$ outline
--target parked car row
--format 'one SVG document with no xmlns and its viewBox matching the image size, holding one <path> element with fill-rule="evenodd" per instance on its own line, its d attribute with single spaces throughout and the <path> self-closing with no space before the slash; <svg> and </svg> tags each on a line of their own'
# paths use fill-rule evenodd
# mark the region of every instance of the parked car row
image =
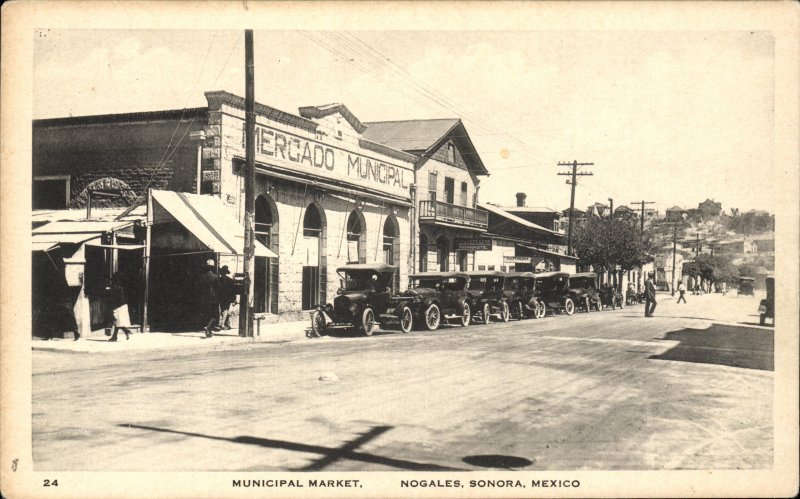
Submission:
<svg viewBox="0 0 800 499">
<path fill-rule="evenodd" d="M 622 295 L 609 286 L 598 289 L 596 273 L 569 274 L 564 272 L 549 272 L 545 273 L 481 271 L 465 272 L 425 272 L 409 275 L 409 289 L 400 293 L 393 293 L 397 267 L 381 264 L 350 264 L 337 269 L 340 279 L 340 288 L 332 303 L 318 306 L 312 313 L 312 334 L 322 337 L 329 329 L 340 328 L 354 330 L 369 337 L 378 325 L 384 329 L 395 329 L 405 333 L 415 328 L 434 331 L 443 323 L 454 324 L 465 327 L 472 323 L 489 324 L 493 319 L 506 322 L 512 319 L 543 318 L 548 312 L 571 315 L 578 309 L 589 311 L 623 306 Z"/>
</svg>

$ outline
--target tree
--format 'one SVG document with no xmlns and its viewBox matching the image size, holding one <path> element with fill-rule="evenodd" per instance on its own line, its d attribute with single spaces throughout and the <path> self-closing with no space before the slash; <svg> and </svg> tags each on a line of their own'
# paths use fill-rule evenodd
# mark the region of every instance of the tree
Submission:
<svg viewBox="0 0 800 499">
<path fill-rule="evenodd" d="M 707 282 L 731 282 L 737 278 L 739 274 L 732 264 L 728 257 L 713 256 L 705 254 L 701 254 L 692 261 L 684 263 L 683 274 L 695 277 L 699 277 L 703 279 Z"/>
<path fill-rule="evenodd" d="M 652 260 L 653 246 L 648 236 L 643 237 L 636 223 L 624 219 L 597 218 L 591 217 L 576 227 L 574 235 L 574 246 L 581 265 L 591 265 L 598 271 L 617 271 L 626 272 L 642 265 Z"/>
</svg>

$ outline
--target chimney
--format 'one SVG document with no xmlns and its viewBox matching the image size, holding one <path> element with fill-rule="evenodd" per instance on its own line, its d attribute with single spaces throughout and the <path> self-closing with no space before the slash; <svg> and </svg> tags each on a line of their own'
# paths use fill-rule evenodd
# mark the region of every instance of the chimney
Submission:
<svg viewBox="0 0 800 499">
<path fill-rule="evenodd" d="M 525 207 L 526 205 L 526 194 L 522 192 L 520 192 L 516 194 L 517 203 L 517 207 Z"/>
</svg>

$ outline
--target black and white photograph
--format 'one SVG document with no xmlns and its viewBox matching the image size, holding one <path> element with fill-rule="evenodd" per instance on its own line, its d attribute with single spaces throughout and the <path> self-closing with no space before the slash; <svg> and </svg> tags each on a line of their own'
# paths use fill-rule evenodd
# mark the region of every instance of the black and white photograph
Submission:
<svg viewBox="0 0 800 499">
<path fill-rule="evenodd" d="M 13 2 L 3 7 L 2 313 L 3 399 L 2 486 L 7 497 L 794 497 L 798 492 L 798 11 L 793 2 L 716 3 L 492 2 L 244 2 Z"/>
</svg>

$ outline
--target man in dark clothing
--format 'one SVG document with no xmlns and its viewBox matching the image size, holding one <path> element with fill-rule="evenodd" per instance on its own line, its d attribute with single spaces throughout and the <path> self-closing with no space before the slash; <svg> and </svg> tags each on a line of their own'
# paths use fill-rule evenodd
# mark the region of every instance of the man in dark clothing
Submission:
<svg viewBox="0 0 800 499">
<path fill-rule="evenodd" d="M 234 282 L 229 276 L 230 272 L 228 266 L 221 267 L 219 272 L 220 286 L 220 308 L 221 312 L 220 317 L 220 323 L 218 329 L 221 325 L 224 329 L 229 330 L 231 329 L 230 320 L 231 305 L 236 302 L 236 296 Z"/>
<path fill-rule="evenodd" d="M 649 273 L 645 285 L 645 317 L 652 317 L 657 304 L 656 297 L 656 293 L 655 286 L 653 280 L 655 274 Z"/>
<path fill-rule="evenodd" d="M 212 329 L 219 323 L 220 287 L 220 281 L 218 276 L 215 272 L 214 259 L 207 260 L 205 269 L 199 279 L 200 309 L 201 319 L 204 324 L 205 337 L 209 338 L 213 336 Z"/>
</svg>

